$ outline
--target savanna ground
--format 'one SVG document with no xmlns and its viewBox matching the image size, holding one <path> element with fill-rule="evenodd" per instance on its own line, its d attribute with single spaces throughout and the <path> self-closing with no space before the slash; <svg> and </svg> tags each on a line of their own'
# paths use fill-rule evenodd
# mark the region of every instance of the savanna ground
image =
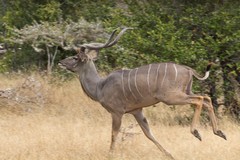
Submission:
<svg viewBox="0 0 240 160">
<path fill-rule="evenodd" d="M 40 104 L 32 102 L 19 102 L 13 99 L 0 98 L 0 160 L 80 160 L 84 159 L 97 160 L 105 160 L 112 159 L 116 160 L 125 159 L 131 160 L 138 159 L 145 160 L 166 159 L 153 143 L 146 138 L 134 119 L 129 115 L 124 115 L 121 131 L 118 142 L 118 147 L 114 156 L 110 157 L 108 153 L 109 149 L 111 133 L 111 119 L 110 114 L 101 107 L 98 103 L 91 100 L 82 92 L 80 84 L 76 78 L 66 82 L 56 83 L 60 80 L 48 80 L 43 77 L 38 75 L 34 75 L 37 80 L 41 82 L 41 94 L 45 97 L 44 104 Z M 206 118 L 202 118 L 201 124 L 198 128 L 203 140 L 201 142 L 190 133 L 190 123 L 193 113 L 193 109 L 188 106 L 180 106 L 170 107 L 160 103 L 155 107 L 148 107 L 143 111 L 148 119 L 152 131 L 161 144 L 178 160 L 240 160 L 240 125 L 232 121 L 227 116 L 219 117 L 218 120 L 219 126 L 227 136 L 228 140 L 226 141 L 214 135 L 212 132 L 210 124 Z M 0 75 L 0 89 L 13 88 L 22 84 L 27 77 L 23 75 Z"/>
</svg>

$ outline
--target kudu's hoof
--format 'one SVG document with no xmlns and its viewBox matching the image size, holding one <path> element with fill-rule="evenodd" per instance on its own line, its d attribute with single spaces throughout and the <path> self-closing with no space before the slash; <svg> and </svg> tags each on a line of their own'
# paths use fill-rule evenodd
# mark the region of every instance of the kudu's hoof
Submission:
<svg viewBox="0 0 240 160">
<path fill-rule="evenodd" d="M 195 129 L 192 133 L 193 135 L 201 141 L 202 141 L 201 137 L 198 131 Z"/>
<path fill-rule="evenodd" d="M 226 136 L 225 135 L 221 130 L 217 130 L 214 134 L 226 140 L 227 140 Z"/>
<path fill-rule="evenodd" d="M 175 159 L 170 153 L 166 152 L 165 153 L 168 158 L 168 159 L 175 160 Z"/>
</svg>

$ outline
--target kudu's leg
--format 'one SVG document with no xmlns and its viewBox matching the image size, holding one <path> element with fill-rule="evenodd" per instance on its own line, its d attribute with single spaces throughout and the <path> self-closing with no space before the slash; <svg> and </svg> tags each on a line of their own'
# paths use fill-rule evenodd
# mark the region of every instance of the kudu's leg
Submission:
<svg viewBox="0 0 240 160">
<path fill-rule="evenodd" d="M 171 104 L 190 104 L 194 106 L 195 108 L 195 110 L 192 122 L 190 129 L 191 133 L 197 138 L 201 141 L 201 137 L 197 129 L 196 128 L 197 123 L 199 123 L 199 120 L 203 104 L 204 97 L 192 94 L 189 95 L 185 93 L 181 92 L 177 92 L 177 95 L 176 93 L 171 95 L 172 99 L 168 100 L 168 103 Z"/>
<path fill-rule="evenodd" d="M 183 105 L 190 104 L 195 106 L 196 107 L 195 110 L 192 122 L 190 129 L 191 133 L 197 138 L 201 141 L 201 137 L 197 129 L 196 130 L 196 125 L 199 121 L 199 119 L 203 104 L 203 99 L 205 99 L 201 96 L 195 95 L 189 92 L 188 94 L 187 94 L 183 92 L 169 92 L 168 95 L 167 93 L 163 99 L 161 96 L 159 96 L 159 101 L 161 101 L 169 105 Z M 158 98 L 158 96 L 155 97 Z M 162 94 L 158 94 L 160 95 Z"/>
<path fill-rule="evenodd" d="M 111 141 L 110 152 L 112 152 L 115 148 L 117 137 L 120 130 L 121 123 L 122 119 L 122 115 L 116 114 L 112 114 L 112 134 Z"/>
<path fill-rule="evenodd" d="M 135 118 L 140 126 L 146 137 L 150 139 L 163 153 L 171 159 L 174 159 L 172 155 L 162 147 L 154 137 L 151 132 L 147 121 L 142 112 L 142 109 L 138 109 L 140 110 L 136 110 L 133 112 L 130 113 L 133 114 Z"/>
<path fill-rule="evenodd" d="M 217 124 L 216 118 L 215 116 L 213 107 L 212 102 L 210 97 L 206 96 L 204 96 L 204 100 L 203 107 L 207 108 L 209 115 L 213 130 L 214 134 L 221 137 L 222 138 L 226 140 L 227 140 L 226 136 L 225 135 L 222 131 L 218 129 Z"/>
<path fill-rule="evenodd" d="M 189 97 L 190 99 L 191 104 L 195 105 L 195 110 L 192 122 L 190 129 L 191 133 L 197 138 L 201 141 L 202 140 L 200 135 L 197 129 L 196 128 L 196 124 L 200 123 L 199 122 L 199 120 L 202 108 L 203 102 L 203 97 L 201 96 L 193 96 L 193 95 Z"/>
</svg>

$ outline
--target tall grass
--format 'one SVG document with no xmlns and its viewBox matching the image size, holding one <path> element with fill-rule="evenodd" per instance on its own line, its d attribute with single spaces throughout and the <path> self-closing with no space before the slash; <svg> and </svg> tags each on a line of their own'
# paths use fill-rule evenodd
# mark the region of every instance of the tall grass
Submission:
<svg viewBox="0 0 240 160">
<path fill-rule="evenodd" d="M 124 115 L 120 136 L 119 134 L 118 146 L 113 156 L 109 156 L 108 152 L 110 143 L 111 131 L 111 119 L 110 114 L 97 103 L 88 98 L 82 91 L 77 78 L 65 83 L 52 84 L 39 75 L 35 75 L 38 80 L 41 81 L 47 100 L 43 107 L 32 103 L 18 103 L 0 97 L 0 160 L 6 160 L 79 160 L 86 159 L 93 160 L 116 159 L 127 159 L 131 160 L 138 159 L 144 160 L 161 159 L 166 159 L 163 155 L 152 142 L 147 139 L 131 115 Z M 170 107 L 159 103 L 156 107 L 147 107 L 144 112 L 149 121 L 150 126 L 155 136 L 164 147 L 178 160 L 227 160 L 238 160 L 240 157 L 240 128 L 239 124 L 234 123 L 226 117 L 218 120 L 220 128 L 226 133 L 228 140 L 226 141 L 214 135 L 208 122 L 203 122 L 199 127 L 199 131 L 202 136 L 202 143 L 190 134 L 189 123 L 193 110 L 188 106 L 180 106 Z M 26 76 L 0 76 L 0 89 L 11 87 L 21 84 Z"/>
</svg>

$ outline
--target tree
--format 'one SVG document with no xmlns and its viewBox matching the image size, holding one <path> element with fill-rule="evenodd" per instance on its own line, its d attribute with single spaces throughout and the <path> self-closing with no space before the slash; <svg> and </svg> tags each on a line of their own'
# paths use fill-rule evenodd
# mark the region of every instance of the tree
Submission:
<svg viewBox="0 0 240 160">
<path fill-rule="evenodd" d="M 12 31 L 14 36 L 13 36 L 8 40 L 17 44 L 26 44 L 31 46 L 36 52 L 46 54 L 47 56 L 47 72 L 50 76 L 54 64 L 56 56 L 59 52 L 59 49 L 66 50 L 70 50 L 74 48 L 78 44 L 84 43 L 84 41 L 89 40 L 94 40 L 100 37 L 106 36 L 103 31 L 103 29 L 100 23 L 90 23 L 83 19 L 82 19 L 77 22 L 48 22 L 36 23 L 36 22 L 32 25 L 27 25 L 21 29 L 14 28 Z"/>
</svg>

